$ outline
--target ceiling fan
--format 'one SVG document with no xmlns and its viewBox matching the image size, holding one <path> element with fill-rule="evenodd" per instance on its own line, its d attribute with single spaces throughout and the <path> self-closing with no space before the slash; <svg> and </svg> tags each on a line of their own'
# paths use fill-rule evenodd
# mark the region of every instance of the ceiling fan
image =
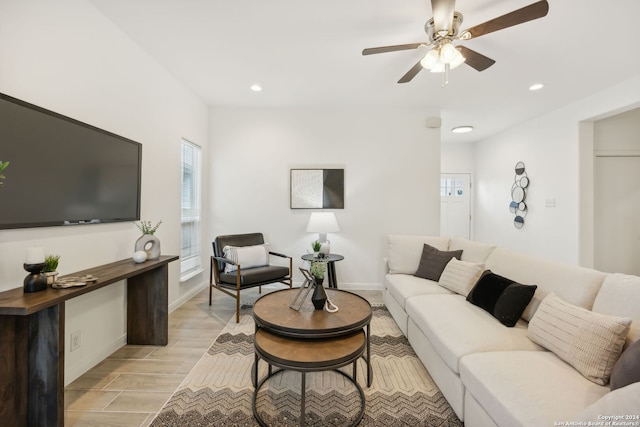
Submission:
<svg viewBox="0 0 640 427">
<path fill-rule="evenodd" d="M 546 0 L 539 1 L 465 30 L 459 33 L 459 29 L 463 19 L 462 13 L 455 11 L 455 0 L 431 0 L 433 15 L 424 26 L 429 40 L 425 42 L 371 48 L 367 48 L 362 51 L 362 55 L 367 55 L 397 51 L 415 49 L 422 46 L 433 46 L 433 48 L 404 75 L 400 79 L 397 83 L 406 83 L 410 81 L 424 68 L 434 72 L 445 72 L 443 85 L 447 83 L 448 71 L 464 63 L 479 71 L 483 71 L 493 65 L 496 61 L 462 45 L 454 46 L 453 41 L 465 41 L 546 16 L 548 12 L 549 6 Z"/>
</svg>

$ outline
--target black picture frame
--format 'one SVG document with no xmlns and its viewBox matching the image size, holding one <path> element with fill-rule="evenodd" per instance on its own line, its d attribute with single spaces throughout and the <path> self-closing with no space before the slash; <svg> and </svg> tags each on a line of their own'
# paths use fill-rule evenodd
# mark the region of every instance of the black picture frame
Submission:
<svg viewBox="0 0 640 427">
<path fill-rule="evenodd" d="M 344 209 L 344 169 L 290 169 L 290 209 Z"/>
</svg>

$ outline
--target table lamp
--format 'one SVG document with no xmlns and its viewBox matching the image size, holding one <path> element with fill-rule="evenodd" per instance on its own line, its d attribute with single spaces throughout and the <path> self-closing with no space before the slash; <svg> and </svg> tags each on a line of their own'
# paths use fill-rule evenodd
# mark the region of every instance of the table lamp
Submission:
<svg viewBox="0 0 640 427">
<path fill-rule="evenodd" d="M 320 236 L 318 240 L 321 244 L 320 254 L 328 255 L 330 250 L 329 243 L 330 243 L 327 239 L 327 233 L 340 231 L 335 214 L 332 212 L 312 212 L 306 229 L 307 232 L 318 232 Z"/>
</svg>

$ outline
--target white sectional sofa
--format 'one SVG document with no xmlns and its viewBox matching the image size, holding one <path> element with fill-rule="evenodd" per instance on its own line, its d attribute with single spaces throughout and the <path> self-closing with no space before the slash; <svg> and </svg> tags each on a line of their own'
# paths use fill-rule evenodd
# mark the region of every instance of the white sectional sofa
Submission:
<svg viewBox="0 0 640 427">
<path fill-rule="evenodd" d="M 534 330 L 557 305 L 606 322 L 611 320 L 622 336 L 617 343 L 604 344 L 612 348 L 611 357 L 617 359 L 621 351 L 640 338 L 640 277 L 606 273 L 537 258 L 503 248 L 459 238 L 424 236 L 390 235 L 388 239 L 388 273 L 385 277 L 383 297 L 385 304 L 440 389 L 466 427 L 485 426 L 536 426 L 591 425 L 588 421 L 605 424 L 610 416 L 628 417 L 629 425 L 640 425 L 640 395 L 640 382 L 610 391 L 609 384 L 601 385 L 585 377 L 573 348 L 563 356 L 562 347 L 583 332 L 572 332 L 557 349 L 536 335 Z M 521 284 L 538 286 L 532 298 L 514 327 L 505 326 L 487 311 L 467 301 L 465 294 L 453 292 L 436 281 L 414 276 L 421 262 L 424 244 L 445 251 L 462 250 L 459 264 L 473 264 Z M 532 320 L 542 303 L 544 309 Z M 609 373 L 603 373 L 606 383 Z"/>
</svg>

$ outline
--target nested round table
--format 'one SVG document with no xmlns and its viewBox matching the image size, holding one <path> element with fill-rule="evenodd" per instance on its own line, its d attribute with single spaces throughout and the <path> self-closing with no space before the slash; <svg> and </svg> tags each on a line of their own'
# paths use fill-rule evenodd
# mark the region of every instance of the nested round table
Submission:
<svg viewBox="0 0 640 427">
<path fill-rule="evenodd" d="M 370 360 L 370 323 L 372 316 L 371 306 L 367 300 L 353 293 L 335 289 L 325 289 L 330 300 L 340 308 L 336 313 L 329 313 L 323 310 L 317 310 L 309 303 L 304 304 L 298 312 L 288 307 L 298 291 L 296 288 L 280 290 L 264 295 L 256 301 L 253 310 L 253 316 L 256 324 L 255 347 L 255 359 L 252 371 L 252 380 L 255 388 L 252 403 L 255 418 L 262 426 L 266 425 L 255 408 L 258 391 L 269 378 L 284 370 L 300 371 L 302 376 L 301 403 L 301 425 L 304 425 L 305 409 L 305 378 L 306 372 L 333 370 L 351 380 L 361 396 L 361 409 L 352 425 L 357 425 L 364 413 L 365 399 L 362 389 L 356 380 L 357 361 L 361 356 L 365 359 L 367 366 L 367 386 L 371 385 L 373 375 Z M 267 375 L 258 382 L 258 364 L 260 360 L 266 361 L 269 366 Z M 337 368 L 353 364 L 353 373 L 351 377 Z M 275 371 L 271 370 L 273 365 L 281 369 Z"/>
</svg>

